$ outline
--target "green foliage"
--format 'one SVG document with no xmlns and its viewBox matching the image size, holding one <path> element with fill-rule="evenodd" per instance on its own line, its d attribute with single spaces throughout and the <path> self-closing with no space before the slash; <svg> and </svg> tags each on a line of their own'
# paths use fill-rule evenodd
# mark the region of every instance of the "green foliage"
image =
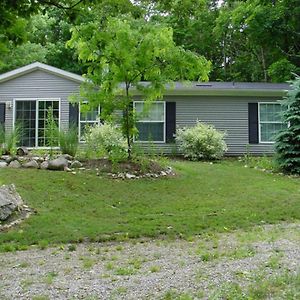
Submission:
<svg viewBox="0 0 300 300">
<path fill-rule="evenodd" d="M 96 125 L 92 126 L 86 134 L 85 138 L 87 149 L 89 156 L 100 158 L 106 156 L 113 162 L 118 162 L 124 160 L 126 157 L 126 152 L 127 150 L 126 145 L 126 141 L 123 137 L 120 129 L 116 126 L 109 123 L 101 125 Z"/>
<path fill-rule="evenodd" d="M 274 82 L 285 82 L 292 79 L 292 73 L 296 71 L 296 66 L 294 65 L 289 61 L 285 58 L 284 58 L 277 61 L 270 65 L 270 67 L 268 69 L 268 73 L 273 83 Z"/>
<path fill-rule="evenodd" d="M 81 74 L 86 72 L 86 68 L 92 65 L 78 62 L 77 56 L 72 49 L 65 48 L 65 44 L 70 38 L 70 28 L 77 25 L 78 36 L 97 35 L 105 28 L 110 17 L 123 19 L 125 15 L 130 15 L 135 19 L 143 19 L 156 24 L 163 24 L 173 30 L 175 44 L 204 56 L 213 63 L 210 75 L 210 80 L 261 81 L 284 81 L 291 78 L 289 73 L 294 67 L 299 68 L 299 46 L 300 42 L 299 29 L 300 7 L 297 0 L 285 0 L 277 1 L 255 0 L 236 1 L 187 0 L 183 1 L 147 0 L 138 1 L 120 0 L 84 1 L 71 8 L 77 1 L 73 0 L 32 1 L 20 0 L 13 1 L 3 0 L 0 15 L 1 25 L 0 50 L 1 56 L 0 73 L 37 60 L 77 73 Z M 95 51 L 96 37 L 90 51 L 91 56 L 97 56 L 102 50 L 103 42 L 98 43 L 99 49 Z M 284 61 L 290 62 L 285 65 Z"/>
<path fill-rule="evenodd" d="M 267 170 L 273 172 L 278 172 L 279 170 L 277 163 L 277 162 L 274 156 L 253 156 L 249 154 L 245 154 L 242 159 L 243 163 L 247 166 L 251 168 L 259 169 L 263 170 Z"/>
<path fill-rule="evenodd" d="M 184 155 L 186 157 L 192 160 L 207 160 L 220 159 L 224 154 L 227 150 L 227 147 L 224 138 L 226 134 L 218 131 L 211 125 L 204 124 L 198 121 L 196 125 L 190 128 L 182 128 L 177 130 L 176 139 L 179 145 L 179 149 Z"/>
<path fill-rule="evenodd" d="M 21 132 L 20 127 L 17 125 L 15 125 L 14 129 L 8 133 L 5 132 L 4 126 L 0 125 L 0 154 L 8 154 L 12 155 L 17 153 L 16 152 L 17 146 L 20 140 Z"/>
<path fill-rule="evenodd" d="M 118 109 L 123 111 L 123 116 L 121 121 L 123 134 L 127 138 L 128 154 L 130 158 L 133 136 L 137 132 L 134 125 L 135 119 L 131 105 L 133 98 L 133 90 L 138 90 L 142 95 L 145 101 L 153 101 L 162 98 L 166 84 L 176 80 L 207 80 L 210 64 L 205 58 L 176 46 L 173 40 L 173 30 L 168 27 L 146 21 L 142 19 L 125 18 L 116 18 L 110 17 L 104 25 L 98 21 L 91 22 L 72 29 L 72 38 L 67 45 L 77 50 L 81 61 L 88 65 L 87 77 L 89 81 L 83 85 L 81 96 L 89 101 L 92 106 L 101 105 L 104 120 L 111 119 L 114 111 Z M 148 80 L 148 84 L 140 83 Z"/>
<path fill-rule="evenodd" d="M 54 156 L 53 155 L 53 148 L 58 146 L 59 142 L 59 128 L 57 123 L 54 117 L 52 107 L 51 107 L 47 110 L 46 129 L 45 127 L 46 144 L 49 148 L 50 146 L 50 157 Z"/>
<path fill-rule="evenodd" d="M 79 143 L 78 136 L 78 130 L 76 125 L 72 124 L 71 125 L 68 130 L 63 131 L 62 129 L 59 133 L 59 141 L 60 149 L 63 154 L 68 154 L 74 157 L 76 157 L 75 156 L 77 152 Z"/>
<path fill-rule="evenodd" d="M 288 91 L 287 96 L 280 102 L 284 109 L 283 120 L 286 126 L 279 134 L 276 139 L 276 143 L 275 146 L 277 154 L 277 160 L 279 165 L 282 170 L 288 173 L 300 174 L 300 77 L 296 76 L 295 80 L 291 82 L 291 87 L 292 89 Z"/>
</svg>

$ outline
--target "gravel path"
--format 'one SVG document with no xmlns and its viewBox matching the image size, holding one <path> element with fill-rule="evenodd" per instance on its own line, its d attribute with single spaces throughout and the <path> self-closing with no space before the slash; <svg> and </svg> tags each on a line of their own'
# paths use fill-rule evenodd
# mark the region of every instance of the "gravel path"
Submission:
<svg viewBox="0 0 300 300">
<path fill-rule="evenodd" d="M 208 298 L 222 288 L 223 284 L 236 282 L 242 286 L 247 286 L 256 274 L 263 271 L 270 274 L 287 270 L 292 273 L 299 272 L 300 258 L 300 223 L 295 224 L 282 224 L 257 227 L 247 232 L 240 231 L 216 236 L 197 237 L 192 241 L 175 240 L 175 241 L 158 240 L 97 244 L 81 244 L 74 246 L 67 245 L 43 250 L 35 248 L 14 253 L 0 253 L 0 299 L 123 299 L 174 299 L 176 295 L 184 293 L 190 295 L 192 299 Z"/>
</svg>

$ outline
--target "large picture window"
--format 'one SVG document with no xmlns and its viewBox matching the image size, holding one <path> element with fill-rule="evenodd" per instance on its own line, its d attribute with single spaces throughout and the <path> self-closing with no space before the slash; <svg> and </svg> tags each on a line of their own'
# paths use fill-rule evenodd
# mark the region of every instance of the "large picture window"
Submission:
<svg viewBox="0 0 300 300">
<path fill-rule="evenodd" d="M 100 124 L 100 106 L 96 107 L 98 108 L 91 109 L 87 111 L 84 107 L 84 103 L 83 105 L 80 105 L 79 114 L 79 137 L 80 141 L 84 141 L 84 136 L 88 128 L 96 124 Z"/>
<path fill-rule="evenodd" d="M 149 104 L 144 103 L 146 102 L 140 101 L 134 101 L 134 108 L 137 115 L 137 121 L 136 125 L 139 133 L 135 138 L 135 141 L 148 142 L 148 141 L 159 142 L 165 142 L 165 102 L 156 102 Z"/>
<path fill-rule="evenodd" d="M 282 109 L 281 105 L 278 103 L 259 103 L 259 136 L 260 142 L 265 143 L 273 143 L 275 140 L 276 135 L 278 134 L 280 130 L 284 128 L 285 124 L 282 121 L 281 115 Z"/>
<path fill-rule="evenodd" d="M 47 120 L 49 109 L 52 109 L 53 113 L 53 117 L 59 129 L 60 119 L 60 99 L 15 99 L 14 126 L 18 126 L 20 133 L 20 140 L 19 144 L 22 146 L 31 147 L 48 147 L 48 140 L 46 134 Z"/>
</svg>

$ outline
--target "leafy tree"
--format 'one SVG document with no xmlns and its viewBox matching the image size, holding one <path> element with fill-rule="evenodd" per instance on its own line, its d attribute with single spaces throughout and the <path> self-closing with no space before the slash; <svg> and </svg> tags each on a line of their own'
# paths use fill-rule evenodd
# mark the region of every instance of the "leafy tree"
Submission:
<svg viewBox="0 0 300 300">
<path fill-rule="evenodd" d="M 274 63 L 284 58 L 288 60 L 291 65 L 300 66 L 300 42 L 299 29 L 300 7 L 298 1 L 292 0 L 273 1 L 257 0 L 247 0 L 245 1 L 226 1 L 220 10 L 219 16 L 216 20 L 216 25 L 214 31 L 216 37 L 222 41 L 223 47 L 223 76 L 224 80 L 261 81 L 268 81 L 268 69 Z"/>
<path fill-rule="evenodd" d="M 292 89 L 288 91 L 287 95 L 281 103 L 284 109 L 283 117 L 286 127 L 277 137 L 276 142 L 277 160 L 282 170 L 286 172 L 291 173 L 300 174 L 300 77 L 296 76 L 295 80 L 291 82 Z"/>
<path fill-rule="evenodd" d="M 291 77 L 292 73 L 296 72 L 297 70 L 296 66 L 294 65 L 289 61 L 285 58 L 284 58 L 277 61 L 270 65 L 270 67 L 268 69 L 268 74 L 273 82 L 284 82 L 288 81 Z"/>
<path fill-rule="evenodd" d="M 162 98 L 166 84 L 176 80 L 207 80 L 210 67 L 210 63 L 204 58 L 175 45 L 173 38 L 173 29 L 139 19 L 126 18 L 122 19 L 113 17 L 108 19 L 104 28 L 102 22 L 96 21 L 73 29 L 69 45 L 77 50 L 81 61 L 88 65 L 87 81 L 83 88 L 82 96 L 88 99 L 91 106 L 96 107 L 100 104 L 102 108 L 102 117 L 106 119 L 110 118 L 115 110 L 119 109 L 123 111 L 122 124 L 123 133 L 127 140 L 129 159 L 131 154 L 133 135 L 135 134 L 134 115 L 131 104 L 133 100 L 133 91 L 137 90 L 141 93 L 144 100 L 149 102 Z M 148 83 L 141 82 L 146 80 Z"/>
<path fill-rule="evenodd" d="M 2 59 L 2 55 L 9 52 L 11 46 L 21 44 L 27 40 L 27 36 L 26 25 L 30 17 L 35 14 L 47 8 L 52 7 L 56 7 L 66 12 L 70 16 L 74 14 L 76 8 L 78 8 L 81 4 L 91 2 L 88 0 L 38 0 L 40 1 L 32 0 L 1 0 L 0 17 L 0 66 L 5 65 L 5 61 Z"/>
</svg>

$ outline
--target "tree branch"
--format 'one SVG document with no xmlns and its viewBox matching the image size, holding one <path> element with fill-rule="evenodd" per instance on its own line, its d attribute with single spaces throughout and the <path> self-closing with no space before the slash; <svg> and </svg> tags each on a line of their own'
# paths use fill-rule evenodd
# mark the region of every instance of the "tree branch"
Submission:
<svg viewBox="0 0 300 300">
<path fill-rule="evenodd" d="M 42 4 L 53 6 L 54 6 L 60 9 L 69 10 L 74 8 L 78 5 L 84 1 L 85 0 L 79 0 L 75 3 L 74 4 L 69 6 L 65 6 L 54 0 L 40 0 L 38 1 Z"/>
</svg>

